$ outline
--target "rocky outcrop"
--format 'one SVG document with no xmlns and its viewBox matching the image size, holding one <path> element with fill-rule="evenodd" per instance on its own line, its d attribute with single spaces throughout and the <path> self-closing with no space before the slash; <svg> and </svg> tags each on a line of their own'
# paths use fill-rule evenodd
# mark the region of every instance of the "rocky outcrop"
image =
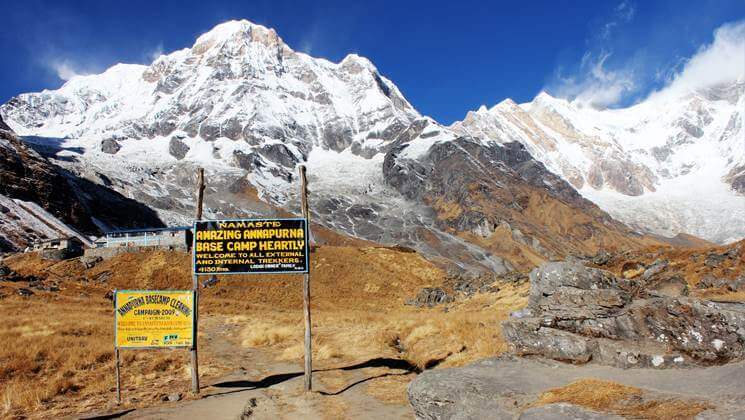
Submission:
<svg viewBox="0 0 745 420">
<path fill-rule="evenodd" d="M 688 296 L 688 286 L 677 277 L 660 278 L 656 275 L 665 263 L 657 262 L 632 279 L 618 278 L 608 271 L 585 267 L 578 259 L 565 262 L 548 263 L 530 272 L 531 288 L 528 306 L 503 323 L 503 334 L 520 356 L 534 355 L 574 363 L 592 362 L 626 368 L 635 367 L 657 368 L 721 364 L 745 358 L 745 304 L 733 303 L 715 303 Z"/>
</svg>

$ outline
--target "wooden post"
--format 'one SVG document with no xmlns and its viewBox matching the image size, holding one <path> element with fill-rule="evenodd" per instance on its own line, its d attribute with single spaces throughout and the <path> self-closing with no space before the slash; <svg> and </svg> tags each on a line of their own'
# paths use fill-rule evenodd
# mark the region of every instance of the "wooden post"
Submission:
<svg viewBox="0 0 745 420">
<path fill-rule="evenodd" d="M 121 405 L 121 391 L 120 368 L 120 355 L 119 348 L 115 346 L 115 353 L 116 375 L 116 391 L 117 405 Z"/>
<path fill-rule="evenodd" d="M 194 394 L 199 394 L 200 385 L 199 382 L 198 355 L 198 343 L 199 291 L 198 275 L 193 274 L 194 308 L 194 324 L 193 345 L 191 349 L 191 368 L 192 390 Z M 205 187 L 204 180 L 204 168 L 198 168 L 198 187 L 197 194 L 196 221 L 200 221 L 202 217 L 203 205 L 203 196 Z M 194 248 L 191 253 L 195 253 Z"/>
<path fill-rule="evenodd" d="M 312 345 L 310 301 L 310 274 L 305 272 L 303 284 L 303 307 L 305 328 L 304 341 L 304 348 L 305 352 L 304 361 L 304 383 L 305 391 L 308 392 L 312 390 Z M 310 216 L 308 207 L 306 169 L 304 165 L 299 166 L 299 173 L 301 181 L 301 204 L 303 217 L 305 218 L 309 237 L 305 239 L 310 241 Z M 310 257 L 308 260 L 310 265 Z"/>
<path fill-rule="evenodd" d="M 114 289 L 113 294 L 114 318 L 115 335 L 114 339 L 115 349 L 115 365 L 116 387 L 116 397 L 117 405 L 121 405 L 121 390 L 120 367 L 120 357 L 117 339 L 116 309 L 117 303 L 117 291 L 118 290 Z"/>
</svg>

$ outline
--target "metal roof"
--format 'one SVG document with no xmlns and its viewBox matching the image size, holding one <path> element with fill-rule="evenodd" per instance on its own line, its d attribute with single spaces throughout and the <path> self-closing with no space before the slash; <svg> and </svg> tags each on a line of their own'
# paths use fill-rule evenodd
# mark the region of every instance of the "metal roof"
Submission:
<svg viewBox="0 0 745 420">
<path fill-rule="evenodd" d="M 105 232 L 106 235 L 124 233 L 141 233 L 150 232 L 173 231 L 181 231 L 190 230 L 192 226 L 176 226 L 178 227 L 155 228 L 126 229 L 109 231 L 110 232 Z"/>
</svg>

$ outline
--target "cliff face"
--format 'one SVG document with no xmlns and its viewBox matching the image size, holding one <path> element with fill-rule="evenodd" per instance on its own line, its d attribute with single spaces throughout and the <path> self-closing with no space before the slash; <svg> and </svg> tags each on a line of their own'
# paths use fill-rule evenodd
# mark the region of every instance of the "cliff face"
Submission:
<svg viewBox="0 0 745 420">
<path fill-rule="evenodd" d="M 3 238 L 0 242 L 0 250 L 14 250 L 21 249 L 38 239 L 52 238 L 65 235 L 58 227 L 58 223 L 63 223 L 85 234 L 94 235 L 101 233 L 101 228 L 108 226 L 163 226 L 152 210 L 105 187 L 77 177 L 54 164 L 24 143 L 0 118 L 0 232 Z"/>
<path fill-rule="evenodd" d="M 58 168 L 22 142 L 0 118 L 0 194 L 10 198 L 37 203 L 53 215 L 66 223 L 77 227 L 85 232 L 95 233 L 97 230 L 67 179 Z"/>
</svg>

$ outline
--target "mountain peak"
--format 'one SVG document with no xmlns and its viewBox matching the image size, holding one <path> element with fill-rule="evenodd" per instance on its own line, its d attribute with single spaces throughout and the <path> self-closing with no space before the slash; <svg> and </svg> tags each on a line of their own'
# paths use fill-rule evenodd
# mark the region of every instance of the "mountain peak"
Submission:
<svg viewBox="0 0 745 420">
<path fill-rule="evenodd" d="M 252 42 L 257 42 L 269 46 L 276 46 L 284 43 L 274 29 L 243 19 L 244 20 L 231 20 L 217 25 L 209 31 L 199 36 L 192 49 L 196 52 L 202 52 L 214 46 L 233 40 Z"/>
</svg>

